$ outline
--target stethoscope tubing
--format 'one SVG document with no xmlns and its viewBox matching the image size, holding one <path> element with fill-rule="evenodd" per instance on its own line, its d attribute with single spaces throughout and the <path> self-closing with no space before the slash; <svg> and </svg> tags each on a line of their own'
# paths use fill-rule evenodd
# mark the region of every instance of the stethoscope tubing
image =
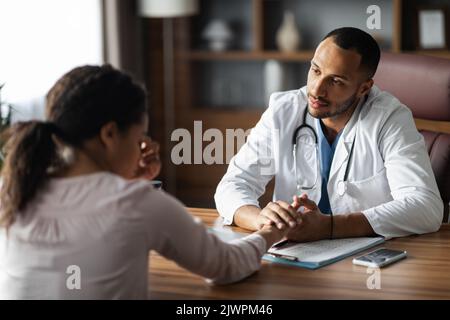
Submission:
<svg viewBox="0 0 450 320">
<path fill-rule="evenodd" d="M 298 147 L 297 142 L 297 134 L 301 129 L 306 128 L 310 130 L 313 134 L 314 139 L 317 149 L 318 145 L 318 137 L 316 132 L 314 128 L 306 123 L 306 119 L 308 111 L 308 107 L 306 106 L 303 116 L 302 124 L 297 127 L 294 131 L 292 139 L 293 148 L 294 166 L 298 165 L 297 164 L 296 159 L 296 152 Z M 353 139 L 352 144 L 347 162 L 343 180 L 339 181 L 338 184 L 343 184 L 343 187 L 339 188 L 338 194 L 342 196 L 346 190 L 346 184 L 350 168 L 349 162 L 352 160 L 355 142 L 356 134 Z M 298 170 L 295 166 L 295 172 Z M 312 188 L 305 188 L 308 189 L 314 189 Z M 297 179 L 297 173 L 295 178 Z"/>
</svg>

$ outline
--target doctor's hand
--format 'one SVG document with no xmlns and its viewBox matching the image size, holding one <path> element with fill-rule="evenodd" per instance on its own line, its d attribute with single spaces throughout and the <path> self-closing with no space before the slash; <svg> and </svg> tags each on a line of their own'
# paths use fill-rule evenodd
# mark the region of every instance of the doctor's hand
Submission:
<svg viewBox="0 0 450 320">
<path fill-rule="evenodd" d="M 150 137 L 144 137 L 140 143 L 141 155 L 135 175 L 136 178 L 144 178 L 150 180 L 154 179 L 160 172 L 161 168 L 161 163 L 159 155 L 159 144 L 151 139 Z"/>
<path fill-rule="evenodd" d="M 314 201 L 309 199 L 305 193 L 300 197 L 294 195 L 292 206 L 295 207 L 302 207 L 304 208 L 303 212 L 297 212 L 300 217 L 300 221 L 295 228 L 290 231 L 286 237 L 290 240 L 300 242 L 307 242 L 330 238 L 331 219 L 330 216 L 322 213 Z"/>
<path fill-rule="evenodd" d="M 275 202 L 269 202 L 266 207 L 262 209 L 257 218 L 257 224 L 259 229 L 263 228 L 264 226 L 273 225 L 280 230 L 284 230 L 290 228 L 294 228 L 300 221 L 299 216 L 297 212 L 298 206 L 296 207 L 287 203 L 283 201 L 277 201 Z"/>
</svg>

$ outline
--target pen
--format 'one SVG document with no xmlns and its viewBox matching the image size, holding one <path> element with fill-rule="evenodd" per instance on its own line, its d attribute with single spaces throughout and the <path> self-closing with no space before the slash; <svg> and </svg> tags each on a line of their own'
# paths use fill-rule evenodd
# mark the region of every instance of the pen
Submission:
<svg viewBox="0 0 450 320">
<path fill-rule="evenodd" d="M 277 243 L 272 246 L 274 248 L 278 248 L 284 245 L 289 243 L 289 241 L 290 240 L 287 239 L 283 240 Z"/>
<path fill-rule="evenodd" d="M 268 254 L 276 258 L 280 258 L 285 259 L 291 261 L 298 261 L 298 258 L 297 257 L 281 254 L 273 253 L 269 252 Z"/>
</svg>

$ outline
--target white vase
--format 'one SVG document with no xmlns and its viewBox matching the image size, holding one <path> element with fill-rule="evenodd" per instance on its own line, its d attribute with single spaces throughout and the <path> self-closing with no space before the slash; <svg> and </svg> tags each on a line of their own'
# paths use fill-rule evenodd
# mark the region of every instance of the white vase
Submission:
<svg viewBox="0 0 450 320">
<path fill-rule="evenodd" d="M 297 50 L 300 45 L 301 39 L 295 21 L 295 17 L 293 13 L 289 11 L 285 11 L 283 21 L 276 34 L 276 39 L 277 45 L 280 50 L 284 52 L 292 52 Z"/>
<path fill-rule="evenodd" d="M 276 60 L 267 60 L 264 66 L 264 91 L 266 106 L 268 106 L 269 102 L 270 95 L 275 92 L 284 90 L 285 78 L 283 64 Z"/>
<path fill-rule="evenodd" d="M 233 38 L 233 34 L 229 26 L 226 22 L 222 20 L 217 19 L 211 21 L 206 27 L 202 34 L 203 38 L 209 41 L 209 46 L 211 50 L 216 51 L 225 51 L 228 47 Z"/>
</svg>

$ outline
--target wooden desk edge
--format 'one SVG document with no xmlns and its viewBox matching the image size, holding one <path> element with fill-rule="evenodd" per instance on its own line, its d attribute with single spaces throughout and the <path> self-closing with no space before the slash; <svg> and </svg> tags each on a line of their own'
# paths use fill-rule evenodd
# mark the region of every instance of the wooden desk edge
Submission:
<svg viewBox="0 0 450 320">
<path fill-rule="evenodd" d="M 206 221 L 205 217 L 206 218 L 218 218 L 219 214 L 217 210 L 215 209 L 208 208 L 204 208 L 186 207 L 187 211 L 194 216 L 201 218 L 204 223 L 209 226 L 212 225 L 210 222 Z M 437 232 L 441 231 L 448 230 L 450 231 L 450 223 L 443 223 L 440 228 Z M 237 227 L 233 226 L 235 227 L 232 228 L 241 231 L 248 232 L 250 231 Z"/>
</svg>

